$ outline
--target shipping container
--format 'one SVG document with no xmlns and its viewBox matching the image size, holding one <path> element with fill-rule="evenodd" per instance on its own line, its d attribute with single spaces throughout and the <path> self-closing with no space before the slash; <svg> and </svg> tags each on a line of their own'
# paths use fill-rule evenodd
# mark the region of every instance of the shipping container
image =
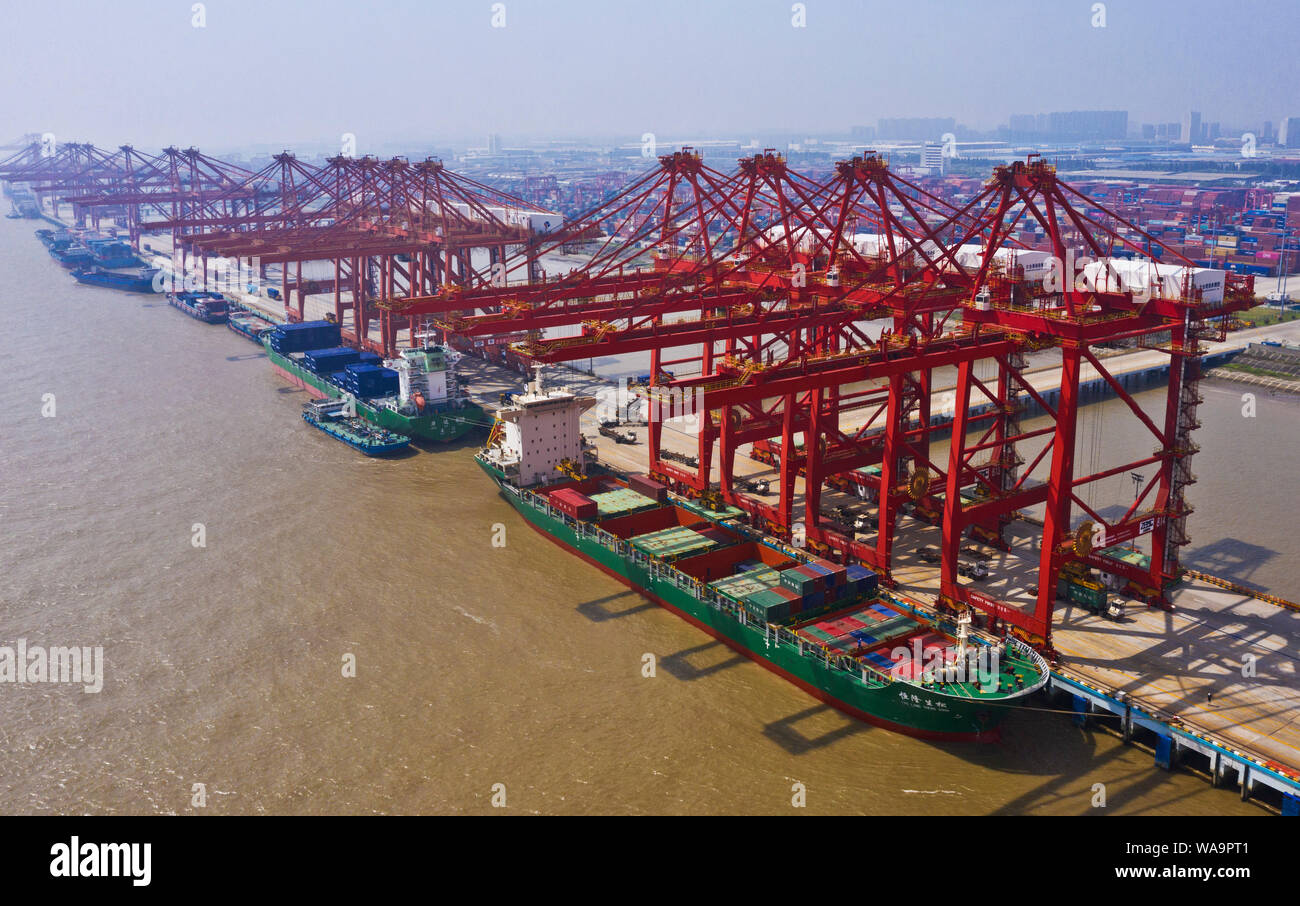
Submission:
<svg viewBox="0 0 1300 906">
<path fill-rule="evenodd" d="M 878 587 L 878 577 L 876 573 L 865 567 L 854 564 L 846 568 L 848 580 L 854 584 L 856 591 L 860 594 L 868 596 L 874 594 Z"/>
<path fill-rule="evenodd" d="M 667 502 L 667 488 L 660 483 L 653 481 L 647 475 L 628 475 L 628 487 L 640 494 L 650 498 L 661 504 Z"/>
<path fill-rule="evenodd" d="M 774 623 L 783 621 L 790 616 L 790 603 L 788 599 L 781 595 L 775 590 L 764 590 L 752 594 L 743 599 L 746 612 L 763 622 Z"/>
<path fill-rule="evenodd" d="M 571 488 L 563 488 L 550 493 L 549 498 L 552 505 L 567 515 L 580 520 L 590 520 L 597 517 L 597 506 L 595 502 L 586 496 Z"/>
<path fill-rule="evenodd" d="M 825 577 L 818 574 L 806 566 L 801 565 L 781 572 L 781 585 L 803 597 L 816 592 L 825 590 L 826 584 Z"/>
</svg>

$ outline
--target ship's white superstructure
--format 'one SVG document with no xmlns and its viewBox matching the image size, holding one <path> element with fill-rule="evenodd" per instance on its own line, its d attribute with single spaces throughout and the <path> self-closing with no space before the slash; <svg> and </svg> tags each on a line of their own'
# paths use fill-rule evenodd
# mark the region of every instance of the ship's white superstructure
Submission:
<svg viewBox="0 0 1300 906">
<path fill-rule="evenodd" d="M 586 467 L 585 443 L 580 426 L 581 415 L 594 406 L 596 401 L 593 397 L 577 395 L 566 388 L 544 388 L 539 369 L 536 378 L 529 383 L 524 393 L 513 396 L 510 403 L 497 410 L 497 417 L 501 424 L 484 456 L 521 488 L 566 479 L 563 463 L 580 470 Z"/>
</svg>

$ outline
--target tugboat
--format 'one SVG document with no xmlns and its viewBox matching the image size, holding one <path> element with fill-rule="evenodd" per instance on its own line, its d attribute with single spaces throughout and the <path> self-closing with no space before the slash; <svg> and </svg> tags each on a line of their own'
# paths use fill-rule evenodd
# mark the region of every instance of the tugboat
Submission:
<svg viewBox="0 0 1300 906">
<path fill-rule="evenodd" d="M 406 448 L 411 442 L 411 438 L 379 427 L 350 414 L 353 401 L 346 399 L 318 399 L 304 404 L 302 416 L 305 422 L 368 456 L 379 456 L 391 454 Z"/>
<path fill-rule="evenodd" d="M 72 275 L 80 283 L 133 292 L 151 294 L 155 292 L 154 279 L 158 272 L 157 268 L 144 268 L 134 274 L 125 274 L 93 266 L 85 269 L 75 270 Z"/>
</svg>

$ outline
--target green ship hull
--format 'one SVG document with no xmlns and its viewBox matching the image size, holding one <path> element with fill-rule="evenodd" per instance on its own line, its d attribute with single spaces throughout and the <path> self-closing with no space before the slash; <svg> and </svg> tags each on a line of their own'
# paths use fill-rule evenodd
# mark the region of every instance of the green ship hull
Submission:
<svg viewBox="0 0 1300 906">
<path fill-rule="evenodd" d="M 473 430 L 485 428 L 488 418 L 480 407 L 467 400 L 457 403 L 427 406 L 423 414 L 408 416 L 389 408 L 368 403 L 358 398 L 355 402 L 355 411 L 357 416 L 388 430 L 415 438 L 446 443 L 459 439 Z M 344 398 L 349 394 L 271 348 L 269 340 L 263 340 L 262 345 L 271 361 L 273 370 L 288 381 L 318 398 Z"/>
<path fill-rule="evenodd" d="M 965 699 L 935 692 L 916 684 L 847 669 L 792 634 L 747 617 L 743 609 L 729 608 L 704 594 L 683 575 L 662 562 L 638 562 L 630 547 L 599 531 L 596 525 L 565 519 L 539 496 L 514 488 L 496 468 L 479 457 L 479 465 L 494 480 L 516 511 L 536 530 L 601 570 L 824 702 L 860 720 L 920 738 L 991 742 L 999 737 L 998 727 L 1015 704 L 1015 695 L 996 701 Z M 1018 669 L 1033 670 L 1032 654 L 1024 650 L 1016 658 Z"/>
</svg>

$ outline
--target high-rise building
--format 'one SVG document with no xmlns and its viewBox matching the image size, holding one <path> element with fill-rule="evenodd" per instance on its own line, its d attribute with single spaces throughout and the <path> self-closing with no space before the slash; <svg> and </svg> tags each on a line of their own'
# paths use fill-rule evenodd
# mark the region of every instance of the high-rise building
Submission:
<svg viewBox="0 0 1300 906">
<path fill-rule="evenodd" d="M 1282 118 L 1279 126 L 1277 144 L 1287 148 L 1300 148 L 1300 115 Z"/>
<path fill-rule="evenodd" d="M 1181 131 L 1180 140 L 1184 143 L 1189 143 L 1201 141 L 1201 114 L 1197 111 L 1191 111 L 1184 117 Z"/>
<path fill-rule="evenodd" d="M 1121 139 L 1128 138 L 1128 111 L 1070 111 L 1044 114 L 1019 114 L 1011 116 L 1006 132 L 1012 140 L 1023 139 L 1058 141 L 1079 141 Z"/>
<path fill-rule="evenodd" d="M 892 139 L 921 141 L 941 139 L 944 134 L 954 132 L 955 120 L 951 118 L 895 118 L 893 119 L 879 119 L 877 133 L 881 139 Z"/>
<path fill-rule="evenodd" d="M 488 152 L 491 154 L 498 154 L 501 152 L 502 146 L 501 138 L 499 134 L 490 134 L 488 137 Z"/>
<path fill-rule="evenodd" d="M 927 142 L 923 146 L 921 162 L 922 166 L 928 169 L 932 175 L 943 175 L 945 162 L 943 143 Z"/>
<path fill-rule="evenodd" d="M 1021 115 L 1011 115 L 1009 121 L 1009 131 L 1014 135 L 1018 136 L 1029 135 L 1037 132 L 1035 115 L 1031 114 L 1025 114 Z"/>
</svg>

